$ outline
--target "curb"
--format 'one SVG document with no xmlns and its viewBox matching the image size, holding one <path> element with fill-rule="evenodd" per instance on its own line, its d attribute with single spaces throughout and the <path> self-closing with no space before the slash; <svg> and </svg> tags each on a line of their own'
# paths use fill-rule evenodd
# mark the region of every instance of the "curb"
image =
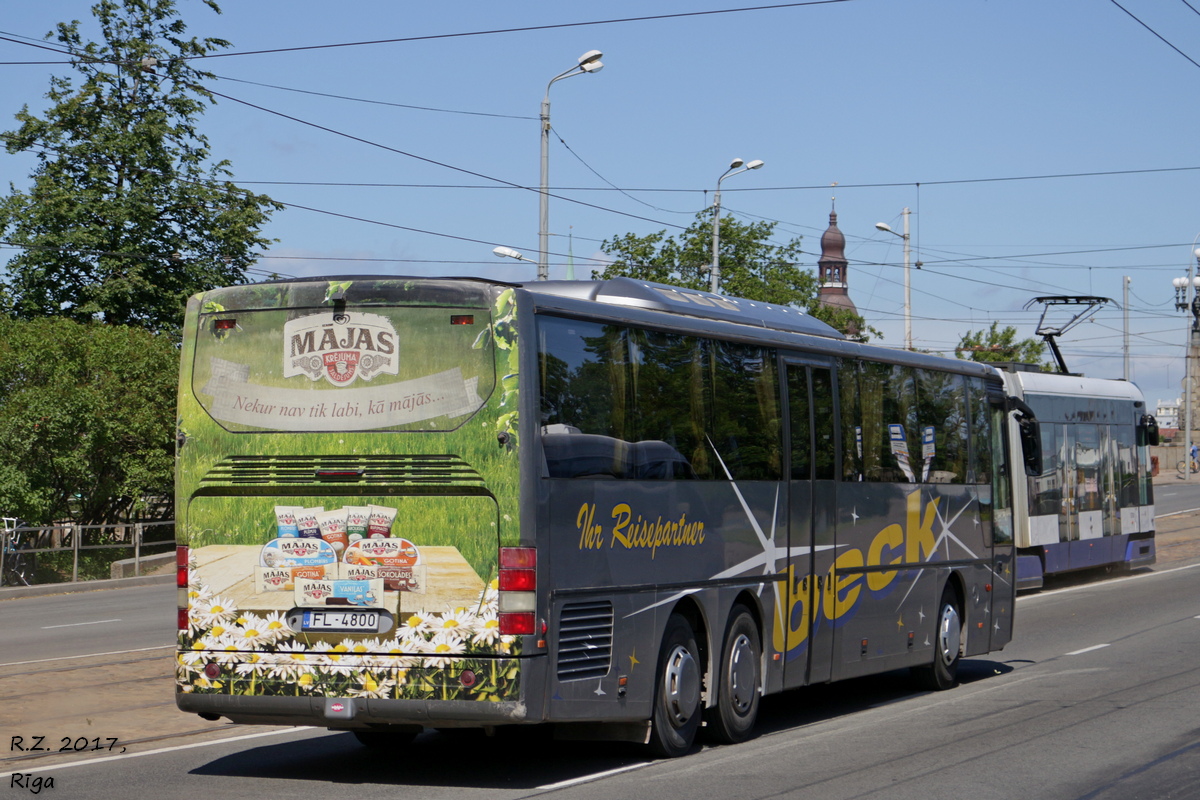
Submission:
<svg viewBox="0 0 1200 800">
<path fill-rule="evenodd" d="M 175 580 L 174 572 L 164 575 L 143 576 L 117 579 L 107 579 L 76 582 L 44 584 L 31 586 L 9 587 L 0 588 L 0 601 L 19 598 L 45 596 L 152 585 L 173 585 Z"/>
</svg>

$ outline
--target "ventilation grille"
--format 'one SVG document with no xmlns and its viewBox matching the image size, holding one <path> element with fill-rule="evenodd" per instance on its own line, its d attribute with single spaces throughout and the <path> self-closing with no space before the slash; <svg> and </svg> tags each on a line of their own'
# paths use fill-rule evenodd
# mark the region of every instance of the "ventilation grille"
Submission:
<svg viewBox="0 0 1200 800">
<path fill-rule="evenodd" d="M 562 609 L 559 628 L 560 634 L 557 667 L 557 678 L 563 681 L 601 678 L 609 672 L 611 662 L 613 630 L 613 610 L 611 602 L 603 601 L 565 605 Z"/>
<path fill-rule="evenodd" d="M 201 486 L 262 486 L 315 485 L 362 486 L 436 486 L 483 487 L 484 481 L 477 471 L 459 457 L 452 455 L 365 455 L 361 456 L 236 456 L 225 459 L 210 469 L 201 482 Z"/>
</svg>

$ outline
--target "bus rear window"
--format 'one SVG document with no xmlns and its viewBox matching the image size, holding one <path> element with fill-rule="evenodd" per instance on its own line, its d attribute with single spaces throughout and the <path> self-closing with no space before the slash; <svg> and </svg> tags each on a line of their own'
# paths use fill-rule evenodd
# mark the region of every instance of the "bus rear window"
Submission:
<svg viewBox="0 0 1200 800">
<path fill-rule="evenodd" d="M 233 431 L 331 432 L 377 430 L 410 431 L 444 431 L 456 429 L 481 407 L 496 386 L 491 336 L 483 335 L 491 321 L 488 309 L 373 305 L 332 310 L 328 307 L 226 311 L 221 308 L 199 315 L 192 390 L 204 409 L 224 428 Z"/>
</svg>

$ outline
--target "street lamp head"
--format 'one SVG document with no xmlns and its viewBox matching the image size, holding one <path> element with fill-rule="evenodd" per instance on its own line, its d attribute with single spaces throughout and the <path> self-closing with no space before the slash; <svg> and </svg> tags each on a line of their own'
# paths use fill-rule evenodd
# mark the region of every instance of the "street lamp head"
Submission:
<svg viewBox="0 0 1200 800">
<path fill-rule="evenodd" d="M 746 165 L 746 169 L 750 170 L 754 170 L 760 168 L 764 165 L 764 161 L 760 160 L 755 160 L 750 162 Z"/>
<path fill-rule="evenodd" d="M 522 259 L 524 255 L 515 249 L 503 246 L 498 246 L 492 251 L 495 256 L 503 258 L 505 257 L 517 259 Z"/>
<path fill-rule="evenodd" d="M 594 63 L 598 63 L 603 54 L 598 50 L 590 50 L 579 57 L 578 61 L 579 67 L 585 67 L 589 64 Z"/>
<path fill-rule="evenodd" d="M 896 233 L 889 225 L 883 222 L 879 222 L 875 224 L 875 228 L 882 231 L 893 233 Z"/>
<path fill-rule="evenodd" d="M 1200 248 L 1196 248 L 1194 251 L 1194 255 L 1199 259 L 1200 259 Z"/>
<path fill-rule="evenodd" d="M 1172 285 L 1177 289 L 1181 289 L 1187 286 L 1189 280 L 1185 277 L 1178 277 L 1172 280 Z"/>
<path fill-rule="evenodd" d="M 743 159 L 735 157 L 731 162 L 729 166 L 730 170 L 736 169 L 743 166 L 745 163 Z"/>
</svg>

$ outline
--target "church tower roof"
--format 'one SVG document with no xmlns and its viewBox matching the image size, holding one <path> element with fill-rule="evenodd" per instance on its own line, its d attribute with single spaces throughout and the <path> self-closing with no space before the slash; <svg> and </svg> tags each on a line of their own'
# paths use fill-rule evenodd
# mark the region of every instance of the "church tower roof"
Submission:
<svg viewBox="0 0 1200 800">
<path fill-rule="evenodd" d="M 821 255 L 818 261 L 818 276 L 820 285 L 818 299 L 821 304 L 829 307 L 848 310 L 857 315 L 858 311 L 848 294 L 848 261 L 845 255 L 845 237 L 837 225 L 837 213 L 832 209 L 829 216 L 829 226 L 821 238 Z"/>
</svg>

